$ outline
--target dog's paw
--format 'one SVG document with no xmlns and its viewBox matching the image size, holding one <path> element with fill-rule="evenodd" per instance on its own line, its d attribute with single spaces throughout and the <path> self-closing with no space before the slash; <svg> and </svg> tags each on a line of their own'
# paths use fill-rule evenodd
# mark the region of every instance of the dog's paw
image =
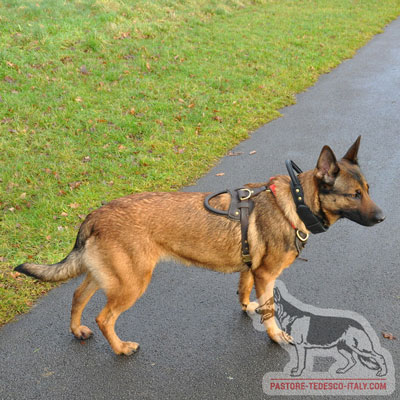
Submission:
<svg viewBox="0 0 400 400">
<path fill-rule="evenodd" d="M 80 340 L 86 340 L 93 336 L 93 332 L 87 327 L 82 325 L 77 328 L 71 330 L 75 337 Z"/>
<path fill-rule="evenodd" d="M 302 370 L 300 370 L 297 368 L 293 368 L 290 373 L 291 376 L 294 377 L 301 376 L 302 372 Z"/>
<path fill-rule="evenodd" d="M 139 347 L 139 343 L 133 342 L 122 342 L 120 348 L 116 351 L 115 352 L 120 355 L 130 355 L 138 351 Z"/>
<path fill-rule="evenodd" d="M 272 340 L 277 343 L 280 344 L 289 344 L 294 345 L 295 342 L 292 336 L 283 331 L 279 329 L 278 330 L 270 331 L 268 331 L 268 334 L 271 339 Z"/>
<path fill-rule="evenodd" d="M 248 302 L 246 309 L 243 311 L 246 311 L 249 315 L 253 315 L 256 314 L 256 310 L 259 306 L 260 305 L 256 302 L 250 302 L 249 304 Z"/>
<path fill-rule="evenodd" d="M 383 377 L 381 376 L 386 376 L 387 372 L 386 370 L 382 370 L 382 368 L 381 368 L 377 371 L 376 376 Z"/>
<path fill-rule="evenodd" d="M 336 373 L 339 374 L 343 374 L 347 371 L 346 368 L 340 368 L 336 370 Z"/>
</svg>

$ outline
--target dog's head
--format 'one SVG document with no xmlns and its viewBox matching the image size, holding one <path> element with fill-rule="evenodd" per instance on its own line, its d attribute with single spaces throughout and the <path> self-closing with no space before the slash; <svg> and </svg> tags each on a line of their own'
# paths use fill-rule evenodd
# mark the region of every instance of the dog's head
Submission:
<svg viewBox="0 0 400 400">
<path fill-rule="evenodd" d="M 331 224 L 340 218 L 346 218 L 365 226 L 371 226 L 381 222 L 385 219 L 383 212 L 371 199 L 369 193 L 369 186 L 358 164 L 358 152 L 361 136 L 359 136 L 355 142 L 340 161 L 337 161 L 333 152 L 329 146 L 324 146 L 318 160 L 314 175 L 318 185 L 321 208 L 329 222 Z"/>
<path fill-rule="evenodd" d="M 282 321 L 283 311 L 284 313 L 283 306 L 283 305 L 281 293 L 278 287 L 275 287 L 274 290 L 274 302 L 275 316 L 278 320 L 280 322 Z"/>
</svg>

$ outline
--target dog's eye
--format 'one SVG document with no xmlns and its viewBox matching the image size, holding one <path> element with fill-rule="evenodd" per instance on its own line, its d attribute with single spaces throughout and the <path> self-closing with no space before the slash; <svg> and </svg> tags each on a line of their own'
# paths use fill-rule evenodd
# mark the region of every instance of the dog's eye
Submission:
<svg viewBox="0 0 400 400">
<path fill-rule="evenodd" d="M 362 198 L 362 195 L 361 190 L 355 190 L 357 191 L 353 194 L 344 194 L 342 195 L 349 198 L 360 199 Z"/>
</svg>

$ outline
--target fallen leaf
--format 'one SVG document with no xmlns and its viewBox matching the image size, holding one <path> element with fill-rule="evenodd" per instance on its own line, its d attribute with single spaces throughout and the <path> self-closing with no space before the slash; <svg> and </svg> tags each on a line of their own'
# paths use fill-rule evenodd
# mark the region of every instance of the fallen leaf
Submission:
<svg viewBox="0 0 400 400">
<path fill-rule="evenodd" d="M 62 211 L 61 216 L 66 217 L 68 216 L 68 213 L 64 212 L 63 213 Z"/>
<path fill-rule="evenodd" d="M 118 36 L 114 36 L 113 38 L 117 40 L 121 40 L 126 39 L 130 37 L 130 32 L 123 32 Z"/>
<path fill-rule="evenodd" d="M 81 181 L 75 181 L 77 182 L 72 182 L 68 184 L 71 190 L 77 189 L 82 183 Z"/>
<path fill-rule="evenodd" d="M 393 335 L 393 334 L 386 332 L 382 332 L 382 336 L 386 339 L 391 340 L 395 340 L 398 339 L 394 336 Z"/>
<path fill-rule="evenodd" d="M 88 71 L 86 66 L 84 65 L 83 64 L 80 68 L 80 73 L 84 75 L 88 75 L 89 73 L 89 71 Z"/>
<path fill-rule="evenodd" d="M 63 57 L 59 60 L 64 64 L 71 62 L 72 62 L 72 58 L 68 56 L 64 56 L 66 57 Z"/>
<path fill-rule="evenodd" d="M 47 235 L 46 238 L 46 240 L 51 240 L 51 235 Z"/>
<path fill-rule="evenodd" d="M 76 203 L 73 203 L 69 204 L 69 207 L 73 209 L 76 209 L 80 207 L 80 204 Z"/>
<path fill-rule="evenodd" d="M 177 146 L 174 146 L 174 151 L 176 154 L 180 154 L 184 153 L 185 149 L 186 148 L 181 148 Z"/>
<path fill-rule="evenodd" d="M 135 115 L 136 111 L 135 112 L 135 108 L 132 107 L 129 111 L 129 114 L 134 115 Z"/>
<path fill-rule="evenodd" d="M 6 82 L 11 84 L 15 83 L 15 81 L 12 77 L 8 76 L 5 76 L 4 78 L 4 82 L 5 80 Z"/>
<path fill-rule="evenodd" d="M 76 103 L 77 102 L 81 102 L 79 103 L 83 102 L 83 99 L 79 96 L 75 98 Z"/>
<path fill-rule="evenodd" d="M 90 156 L 86 156 L 81 160 L 84 162 L 90 162 L 91 160 Z"/>
<path fill-rule="evenodd" d="M 216 176 L 223 176 L 226 174 L 222 172 L 221 173 L 217 173 Z"/>
<path fill-rule="evenodd" d="M 20 195 L 20 199 L 25 199 L 27 194 L 25 192 Z"/>
</svg>

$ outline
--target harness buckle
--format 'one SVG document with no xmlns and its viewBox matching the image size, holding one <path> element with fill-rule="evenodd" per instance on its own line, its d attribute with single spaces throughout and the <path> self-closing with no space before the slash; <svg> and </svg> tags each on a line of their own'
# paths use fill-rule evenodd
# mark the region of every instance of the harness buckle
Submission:
<svg viewBox="0 0 400 400">
<path fill-rule="evenodd" d="M 251 263 L 252 259 L 250 254 L 246 254 L 242 253 L 242 261 L 245 263 Z"/>
</svg>

